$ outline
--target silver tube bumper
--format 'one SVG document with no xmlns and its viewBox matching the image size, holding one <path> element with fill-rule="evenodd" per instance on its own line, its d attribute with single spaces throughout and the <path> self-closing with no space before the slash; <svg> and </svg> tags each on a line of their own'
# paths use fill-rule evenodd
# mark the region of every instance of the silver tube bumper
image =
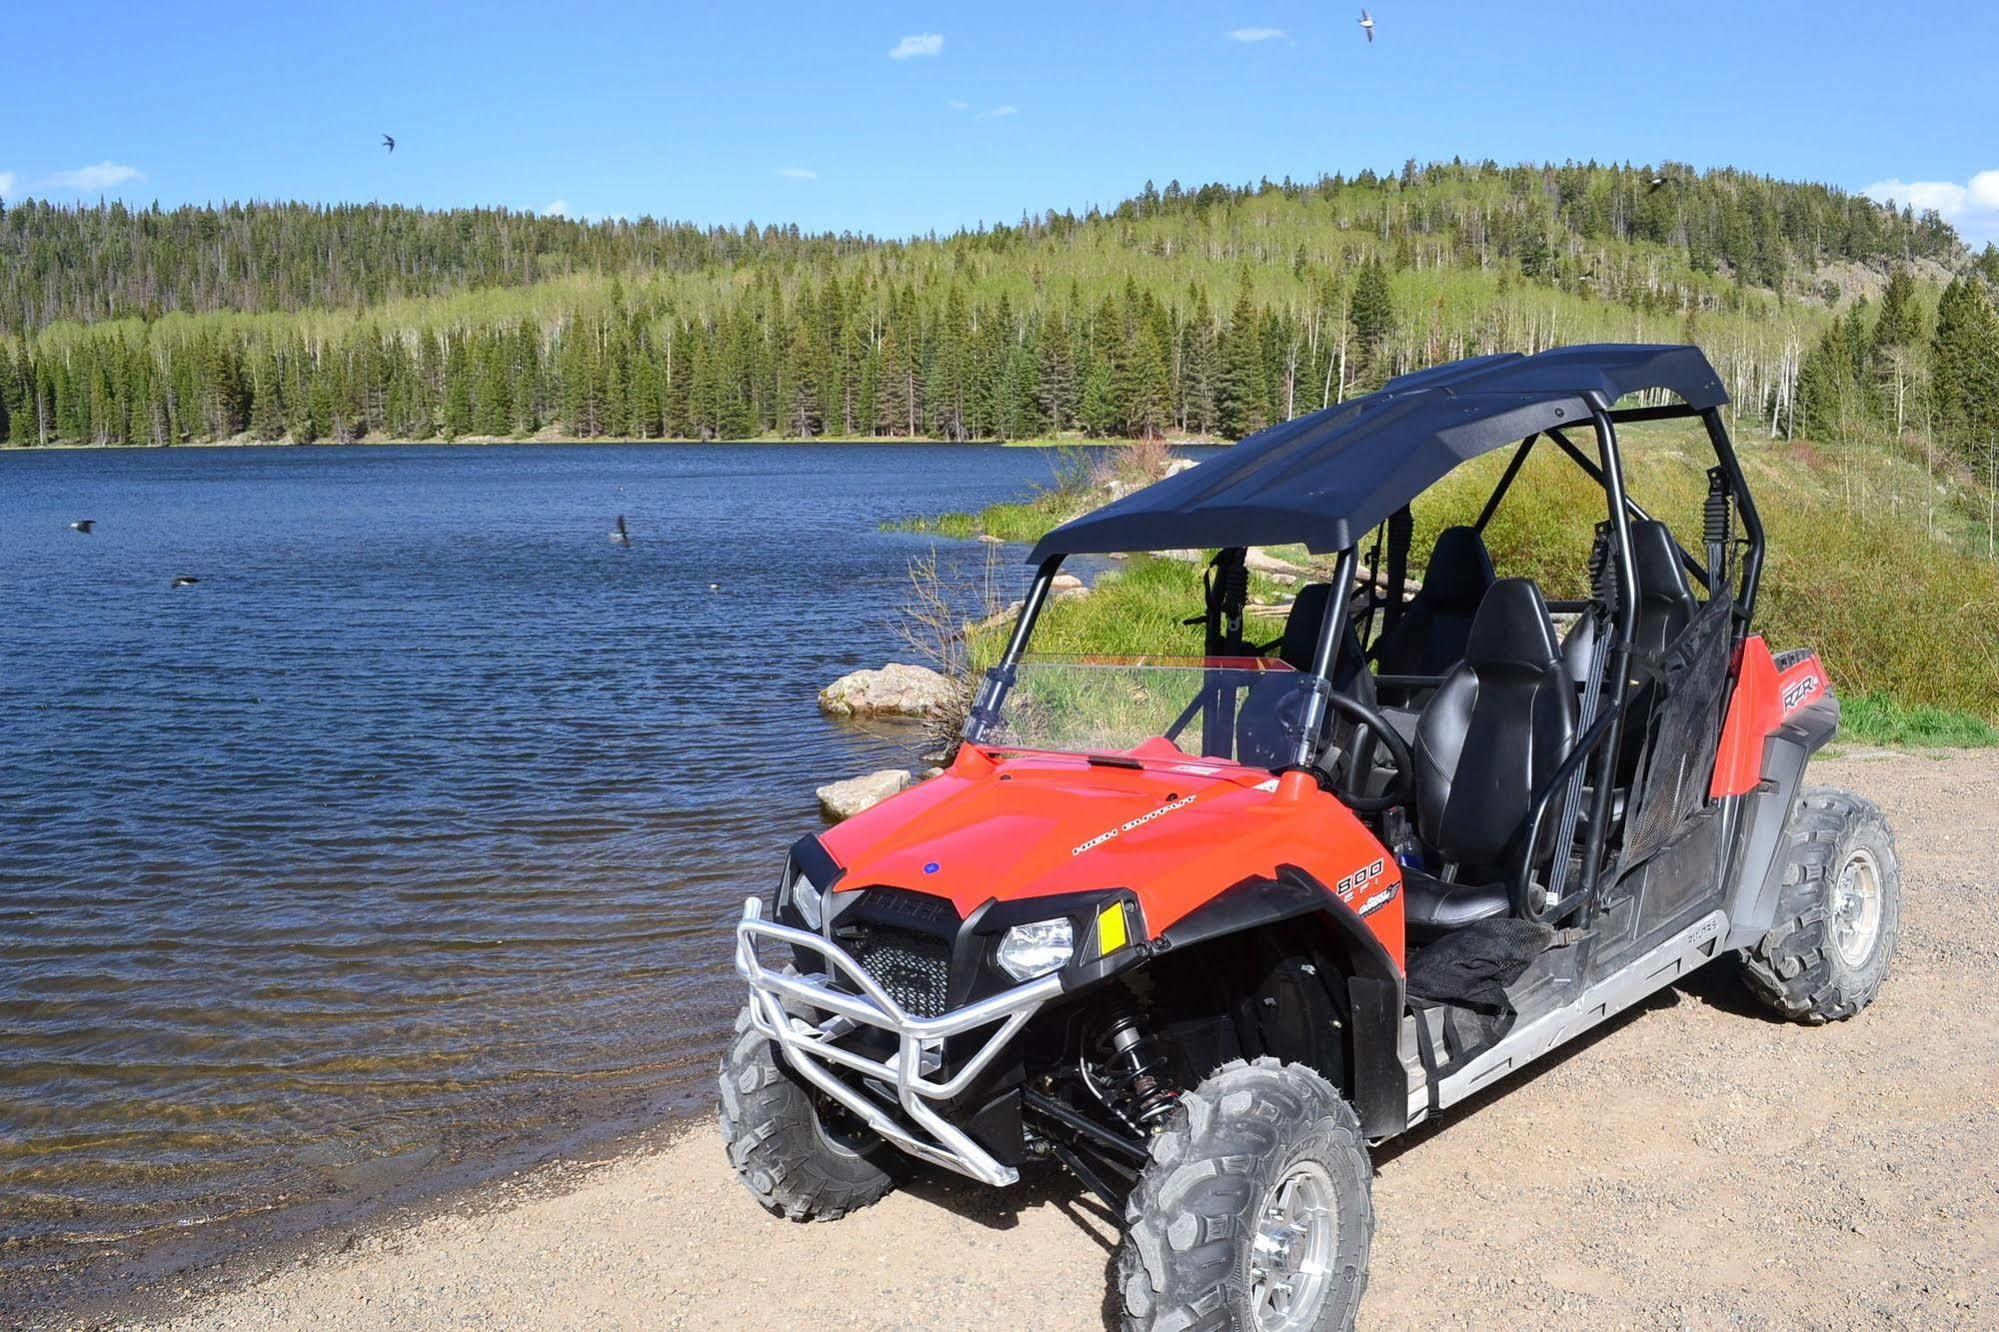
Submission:
<svg viewBox="0 0 1999 1332">
<path fill-rule="evenodd" d="M 932 1019 L 917 1018 L 900 1007 L 846 950 L 819 935 L 764 920 L 761 900 L 748 898 L 736 930 L 736 971 L 750 986 L 749 1014 L 754 1027 L 777 1043 L 791 1069 L 862 1119 L 870 1129 L 908 1154 L 999 1187 L 1017 1182 L 1018 1171 L 1002 1164 L 940 1115 L 930 1102 L 957 1096 L 978 1077 L 1040 1007 L 1062 992 L 1059 974 L 1052 973 Z M 827 964 L 824 973 L 792 974 L 762 966 L 754 946 L 761 940 L 816 952 Z M 899 1048 L 892 1064 L 845 1049 L 834 1043 L 862 1025 L 896 1034 Z M 947 1081 L 931 1079 L 941 1066 L 943 1041 L 991 1026 L 995 1028 Z M 837 1065 L 876 1080 L 893 1093 L 910 1123 L 900 1122 L 881 1105 L 836 1077 L 827 1066 Z M 786 999 L 825 1015 L 816 1025 L 785 1011 Z M 835 975 L 858 993 L 834 985 Z"/>
</svg>

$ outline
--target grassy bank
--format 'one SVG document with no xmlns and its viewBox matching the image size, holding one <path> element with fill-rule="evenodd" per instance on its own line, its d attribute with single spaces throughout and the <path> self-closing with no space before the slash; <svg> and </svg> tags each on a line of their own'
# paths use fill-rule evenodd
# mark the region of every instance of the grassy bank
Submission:
<svg viewBox="0 0 1999 1332">
<path fill-rule="evenodd" d="M 1921 463 L 1872 446 L 1832 450 L 1820 446 L 1744 440 L 1738 445 L 1768 531 L 1769 551 L 1758 604 L 1758 627 L 1776 647 L 1810 645 L 1821 651 L 1845 702 L 1844 738 L 1882 745 L 1990 745 L 1999 737 L 1999 565 L 1982 557 L 1984 534 L 1973 496 L 1936 481 Z M 1199 569 L 1181 561 L 1136 557 L 1086 598 L 1052 604 L 1036 636 L 1037 649 L 1061 652 L 1199 652 L 1199 632 L 1178 622 L 1199 608 Z M 1582 559 L 1603 504 L 1597 486 L 1551 448 L 1532 457 L 1486 534 L 1500 571 L 1534 577 L 1550 597 L 1584 594 Z M 1156 458 L 1125 455 L 1064 460 L 1050 485 L 1027 499 L 905 523 L 909 529 L 962 538 L 985 534 L 1025 542 L 1109 496 L 1108 480 L 1158 466 Z M 1699 531 L 1705 440 L 1676 426 L 1630 430 L 1627 469 L 1632 495 L 1681 533 Z M 1474 520 L 1507 457 L 1502 451 L 1459 469 L 1417 502 L 1414 562 L 1421 564 L 1438 529 Z M 997 651 L 996 630 L 971 645 L 975 660 Z M 1253 594 L 1281 599 L 1284 589 L 1260 580 Z M 1302 548 L 1276 552 L 1305 562 Z M 1268 637 L 1278 634 L 1282 620 L 1270 618 Z"/>
</svg>

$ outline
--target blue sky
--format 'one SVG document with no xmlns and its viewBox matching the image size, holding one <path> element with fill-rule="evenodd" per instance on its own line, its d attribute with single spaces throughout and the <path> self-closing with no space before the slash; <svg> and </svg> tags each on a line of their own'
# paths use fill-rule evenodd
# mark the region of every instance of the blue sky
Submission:
<svg viewBox="0 0 1999 1332">
<path fill-rule="evenodd" d="M 1999 10 L 1969 5 L 1484 4 L 1379 0 L 1376 43 L 1364 41 L 1356 4 L 953 4 L 567 5 L 490 0 L 474 5 L 344 3 L 306 8 L 190 1 L 177 5 L 19 4 L 8 17 L 0 98 L 0 195 L 175 202 L 253 198 L 509 207 L 739 223 L 747 219 L 901 235 L 1018 218 L 1023 211 L 1114 202 L 1144 185 L 1395 168 L 1406 158 L 1681 160 L 1822 180 L 1937 206 L 1974 240 L 1999 239 L 1999 120 L 1991 101 Z M 401 141 L 391 156 L 377 142 L 384 130 Z"/>
</svg>

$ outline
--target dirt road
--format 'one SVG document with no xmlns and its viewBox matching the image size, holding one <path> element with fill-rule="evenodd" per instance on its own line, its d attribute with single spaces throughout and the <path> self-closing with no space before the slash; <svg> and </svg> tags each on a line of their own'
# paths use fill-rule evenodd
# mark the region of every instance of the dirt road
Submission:
<svg viewBox="0 0 1999 1332">
<path fill-rule="evenodd" d="M 1877 1003 L 1854 1021 L 1816 1030 L 1770 1022 L 1753 1009 L 1726 966 L 1718 964 L 1532 1072 L 1378 1154 L 1373 1280 L 1361 1315 L 1367 1328 L 1611 1326 L 1796 1328 L 1999 1326 L 1999 755 L 1855 756 L 1817 766 L 1816 779 L 1856 787 L 1884 805 L 1899 834 L 1907 892 L 1900 959 Z M 1103 1328 L 1113 1227 L 1095 1202 L 1059 1180 L 998 1195 L 937 1177 L 836 1225 L 797 1226 L 766 1217 L 728 1174 L 713 1126 L 703 1124 L 666 1148 L 494 1186 L 421 1218 L 351 1237 L 237 1294 L 188 1296 L 174 1329 L 282 1327 Z"/>
</svg>

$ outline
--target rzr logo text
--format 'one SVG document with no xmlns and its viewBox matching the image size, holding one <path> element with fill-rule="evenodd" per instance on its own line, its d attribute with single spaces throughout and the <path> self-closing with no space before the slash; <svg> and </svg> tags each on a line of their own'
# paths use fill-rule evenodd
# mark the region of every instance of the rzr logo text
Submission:
<svg viewBox="0 0 1999 1332">
<path fill-rule="evenodd" d="M 1073 848 L 1071 856 L 1078 856 L 1122 834 L 1142 826 L 1164 815 L 1194 803 L 1196 795 L 1189 795 L 1161 806 L 1122 825 L 1099 835 Z"/>
<path fill-rule="evenodd" d="M 1808 698 L 1818 692 L 1820 685 L 1819 677 L 1815 674 L 1808 674 L 1802 678 L 1786 687 L 1783 692 L 1781 701 L 1783 710 L 1787 713 Z"/>
</svg>

